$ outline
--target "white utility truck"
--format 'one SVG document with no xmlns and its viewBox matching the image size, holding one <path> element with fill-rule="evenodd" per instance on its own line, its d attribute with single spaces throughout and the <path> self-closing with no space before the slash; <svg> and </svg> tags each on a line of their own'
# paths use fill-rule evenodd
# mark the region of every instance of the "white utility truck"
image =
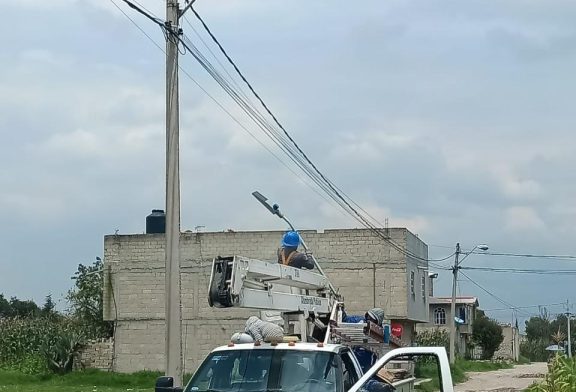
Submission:
<svg viewBox="0 0 576 392">
<path fill-rule="evenodd" d="M 365 392 L 409 392 L 415 388 L 414 365 L 419 362 L 436 363 L 440 390 L 444 392 L 454 392 L 447 353 L 443 347 L 403 347 L 400 341 L 390 342 L 385 331 L 386 325 L 366 319 L 359 322 L 346 322 L 344 303 L 314 258 L 318 272 L 295 268 L 275 262 L 269 262 L 238 256 L 218 257 L 213 260 L 208 299 L 210 306 L 218 308 L 241 307 L 264 311 L 276 311 L 282 318 L 285 336 L 283 340 L 242 343 L 234 339 L 215 349 L 206 357 L 184 389 L 185 392 Z M 183 390 L 173 386 L 172 377 L 160 377 L 156 384 L 156 392 Z M 276 206 L 270 207 L 259 193 L 257 198 L 272 212 L 282 218 L 292 226 Z M 358 349 L 375 355 L 369 365 L 359 360 Z"/>
<path fill-rule="evenodd" d="M 414 389 L 415 379 L 411 373 L 404 372 L 403 378 L 385 380 L 378 376 L 384 368 L 388 375 L 394 375 L 402 365 L 411 365 L 424 358 L 436 363 L 441 391 L 453 392 L 448 358 L 444 347 L 407 347 L 391 348 L 390 344 L 384 342 L 383 327 L 368 321 L 357 323 L 343 323 L 344 305 L 337 294 L 333 292 L 326 277 L 318 273 L 269 262 L 236 256 L 214 258 L 209 291 L 209 302 L 211 306 L 220 308 L 237 307 L 280 311 L 283 317 L 286 336 L 284 342 L 273 342 L 229 343 L 213 350 L 202 363 L 185 388 L 184 392 L 282 392 L 313 391 L 326 392 L 387 391 L 408 392 Z M 363 347 L 377 354 L 380 359 L 364 372 L 353 349 Z M 158 380 L 156 392 L 173 390 L 169 378 L 163 377 Z"/>
</svg>

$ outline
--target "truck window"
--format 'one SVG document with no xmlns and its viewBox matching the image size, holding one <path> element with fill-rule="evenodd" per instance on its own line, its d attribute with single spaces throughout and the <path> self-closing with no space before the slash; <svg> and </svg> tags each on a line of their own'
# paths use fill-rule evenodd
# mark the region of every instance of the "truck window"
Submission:
<svg viewBox="0 0 576 392">
<path fill-rule="evenodd" d="M 357 374 L 357 370 L 354 364 L 354 362 L 349 351 L 344 351 L 341 355 L 343 366 L 343 377 L 344 391 L 348 391 L 359 379 L 359 375 Z"/>
<path fill-rule="evenodd" d="M 398 356 L 387 362 L 372 375 L 358 390 L 360 392 L 392 392 L 395 390 L 405 390 L 424 389 L 423 384 L 427 384 L 436 390 L 443 391 L 442 375 L 442 371 L 438 357 L 434 355 L 416 354 L 412 355 Z"/>
<path fill-rule="evenodd" d="M 186 387 L 185 392 L 257 392 L 261 391 L 304 392 L 343 392 L 341 386 L 342 378 L 338 371 L 337 354 L 328 352 L 288 350 L 248 349 L 244 350 L 230 350 L 211 353 L 198 369 Z"/>
</svg>

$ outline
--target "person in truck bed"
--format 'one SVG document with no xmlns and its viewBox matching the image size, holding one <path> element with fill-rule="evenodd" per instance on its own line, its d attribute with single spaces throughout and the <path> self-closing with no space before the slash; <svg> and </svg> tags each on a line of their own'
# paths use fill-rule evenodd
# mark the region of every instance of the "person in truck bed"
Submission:
<svg viewBox="0 0 576 392">
<path fill-rule="evenodd" d="M 393 374 L 392 376 L 386 369 L 382 368 L 379 372 L 364 384 L 360 391 L 363 392 L 393 392 L 397 389 L 392 385 Z"/>
<path fill-rule="evenodd" d="M 278 252 L 278 263 L 301 269 L 314 269 L 314 262 L 309 254 L 302 253 L 297 250 L 300 243 L 300 235 L 295 231 L 289 231 L 283 236 L 282 245 Z"/>
<path fill-rule="evenodd" d="M 283 328 L 275 324 L 270 322 L 264 321 L 255 316 L 251 316 L 246 322 L 245 327 L 245 333 L 251 336 L 256 342 L 271 341 L 278 342 L 282 342 L 284 337 L 284 332 Z"/>
</svg>

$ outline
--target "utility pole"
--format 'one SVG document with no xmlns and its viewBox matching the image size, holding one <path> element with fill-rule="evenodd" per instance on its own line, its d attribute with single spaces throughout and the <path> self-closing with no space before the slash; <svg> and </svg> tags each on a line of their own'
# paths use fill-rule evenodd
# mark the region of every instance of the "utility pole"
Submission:
<svg viewBox="0 0 576 392">
<path fill-rule="evenodd" d="M 165 256 L 166 260 L 165 279 L 165 295 L 166 299 L 165 310 L 165 365 L 166 375 L 174 378 L 173 386 L 177 387 L 182 386 L 182 344 L 180 266 L 179 244 L 180 236 L 180 189 L 179 166 L 179 104 L 178 71 L 179 16 L 179 7 L 178 0 L 166 0 L 166 7 L 166 128 L 166 239 Z"/>
<path fill-rule="evenodd" d="M 456 302 L 457 278 L 459 267 L 459 256 L 461 252 L 459 243 L 456 244 L 454 267 L 452 268 L 453 274 L 453 286 L 452 291 L 451 312 L 450 319 L 448 320 L 450 327 L 450 351 L 449 356 L 451 365 L 455 363 L 455 350 L 456 328 L 455 320 Z"/>
<path fill-rule="evenodd" d="M 568 352 L 568 357 L 572 359 L 571 339 L 571 315 L 570 311 L 569 300 L 567 300 L 566 305 L 567 326 L 567 332 Z"/>
</svg>

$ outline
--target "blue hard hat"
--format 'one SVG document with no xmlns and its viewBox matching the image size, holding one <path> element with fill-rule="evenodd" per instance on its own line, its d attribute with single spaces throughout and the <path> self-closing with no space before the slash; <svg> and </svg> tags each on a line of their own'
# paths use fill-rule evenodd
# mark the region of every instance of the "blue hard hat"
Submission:
<svg viewBox="0 0 576 392">
<path fill-rule="evenodd" d="M 288 231 L 284 236 L 282 240 L 282 246 L 285 247 L 289 247 L 296 248 L 299 246 L 300 242 L 300 238 L 299 234 L 295 231 Z"/>
</svg>

